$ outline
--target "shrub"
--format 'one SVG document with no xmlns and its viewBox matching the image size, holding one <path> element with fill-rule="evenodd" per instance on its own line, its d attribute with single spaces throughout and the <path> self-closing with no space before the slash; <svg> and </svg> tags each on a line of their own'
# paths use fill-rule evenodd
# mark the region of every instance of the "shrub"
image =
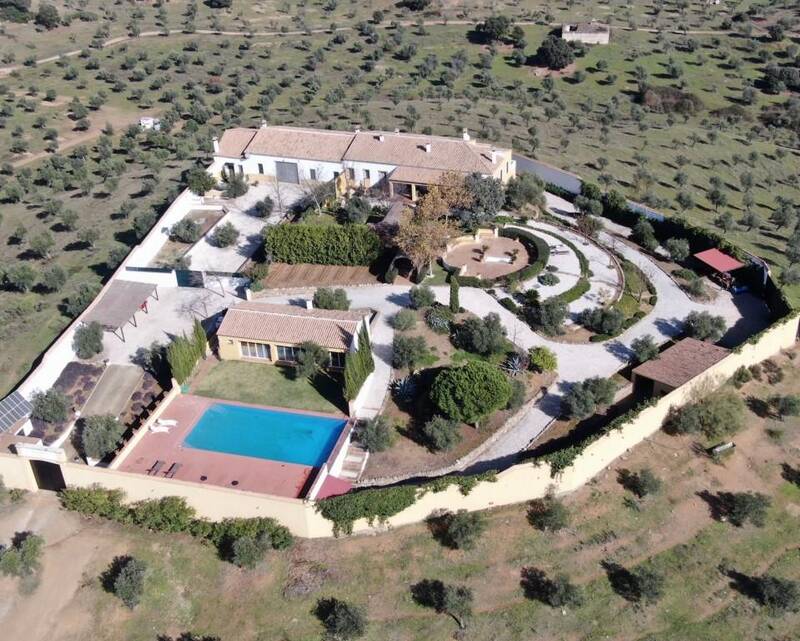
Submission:
<svg viewBox="0 0 800 641">
<path fill-rule="evenodd" d="M 265 218 L 269 217 L 272 213 L 274 209 L 274 203 L 273 199 L 267 196 L 265 198 L 257 202 L 253 210 L 254 216 L 261 218 Z"/>
<path fill-rule="evenodd" d="M 745 366 L 740 366 L 734 373 L 732 377 L 732 381 L 734 385 L 737 389 L 741 387 L 748 382 L 753 378 L 751 371 Z"/>
<path fill-rule="evenodd" d="M 398 270 L 394 266 L 390 266 L 386 271 L 383 278 L 383 281 L 388 284 L 393 284 L 398 276 L 399 274 Z"/>
<path fill-rule="evenodd" d="M 385 451 L 392 446 L 394 439 L 394 430 L 386 417 L 382 416 L 377 416 L 360 424 L 356 434 L 357 439 L 369 453 Z"/>
<path fill-rule="evenodd" d="M 265 531 L 257 536 L 244 535 L 233 540 L 231 547 L 231 561 L 238 567 L 246 569 L 253 569 L 262 561 L 267 550 L 271 548 L 270 537 Z"/>
<path fill-rule="evenodd" d="M 32 398 L 32 417 L 51 423 L 58 423 L 66 421 L 68 416 L 71 399 L 65 394 L 59 390 L 52 388 L 45 392 L 39 391 L 35 392 Z"/>
<path fill-rule="evenodd" d="M 800 585 L 798 581 L 765 575 L 758 577 L 750 578 L 754 588 L 754 594 L 759 603 L 767 609 L 771 615 L 775 616 L 785 612 L 797 612 L 800 607 Z"/>
<path fill-rule="evenodd" d="M 655 250 L 658 244 L 652 224 L 642 217 L 641 216 L 632 229 L 631 235 L 631 239 L 645 249 L 649 251 Z"/>
<path fill-rule="evenodd" d="M 325 368 L 330 362 L 330 353 L 318 344 L 311 341 L 305 341 L 299 345 L 300 350 L 295 365 L 295 371 L 298 377 L 313 380 L 319 372 Z"/>
<path fill-rule="evenodd" d="M 418 364 L 428 356 L 428 348 L 425 339 L 421 336 L 395 336 L 393 341 L 392 364 L 396 369 L 407 368 L 412 371 L 415 370 Z"/>
<path fill-rule="evenodd" d="M 231 222 L 225 222 L 215 228 L 211 239 L 213 244 L 218 247 L 223 248 L 228 247 L 237 242 L 240 234 L 238 229 Z"/>
<path fill-rule="evenodd" d="M 81 433 L 81 444 L 85 456 L 95 459 L 102 459 L 108 454 L 115 450 L 125 430 L 124 425 L 114 416 L 110 414 L 95 416 L 84 418 Z"/>
<path fill-rule="evenodd" d="M 775 410 L 780 419 L 782 420 L 787 416 L 798 416 L 800 413 L 800 396 L 796 395 L 777 395 L 769 398 L 769 403 Z"/>
<path fill-rule="evenodd" d="M 226 186 L 224 191 L 224 195 L 226 198 L 233 199 L 240 197 L 247 193 L 249 189 L 249 185 L 244 176 L 240 175 L 226 178 Z"/>
<path fill-rule="evenodd" d="M 537 529 L 544 531 L 556 532 L 568 526 L 569 522 L 569 512 L 562 502 L 552 496 L 532 501 L 528 513 L 528 521 Z"/>
<path fill-rule="evenodd" d="M 706 311 L 693 311 L 688 314 L 684 321 L 684 331 L 687 336 L 706 341 L 713 342 L 717 342 L 727 330 L 727 326 L 723 317 L 713 315 Z"/>
<path fill-rule="evenodd" d="M 763 527 L 766 521 L 767 511 L 771 504 L 771 500 L 767 495 L 751 492 L 722 492 L 717 495 L 717 505 L 720 515 L 725 517 L 729 522 L 738 527 L 742 526 L 748 521 L 758 527 Z"/>
<path fill-rule="evenodd" d="M 325 287 L 320 287 L 315 292 L 312 301 L 313 306 L 319 309 L 338 310 L 349 310 L 350 306 L 350 301 L 345 290 L 341 288 L 333 289 Z"/>
<path fill-rule="evenodd" d="M 187 177 L 187 185 L 189 189 L 197 195 L 202 196 L 207 192 L 215 188 L 217 183 L 216 179 L 203 169 L 201 168 L 194 168 L 189 170 Z"/>
<path fill-rule="evenodd" d="M 449 334 L 452 317 L 452 312 L 446 307 L 435 305 L 427 310 L 425 314 L 425 321 L 429 328 L 435 332 L 441 334 Z"/>
<path fill-rule="evenodd" d="M 267 226 L 264 231 L 265 251 L 274 261 L 293 264 L 302 263 L 337 265 L 369 265 L 379 256 L 380 242 L 376 233 L 367 225 L 331 225 L 283 224 Z"/>
<path fill-rule="evenodd" d="M 681 262 L 687 259 L 690 254 L 690 246 L 688 240 L 681 238 L 670 238 L 665 241 L 664 245 L 672 260 L 676 262 Z"/>
<path fill-rule="evenodd" d="M 198 241 L 202 234 L 202 228 L 197 222 L 184 218 L 173 225 L 170 231 L 170 240 L 192 244 Z"/>
<path fill-rule="evenodd" d="M 103 328 L 98 322 L 92 322 L 80 326 L 76 329 L 73 340 L 73 349 L 78 357 L 82 359 L 87 359 L 100 353 L 103 351 Z"/>
<path fill-rule="evenodd" d="M 471 317 L 467 319 L 458 327 L 457 336 L 457 344 L 468 351 L 486 356 L 500 352 L 506 347 L 506 328 L 502 325 L 499 315 L 493 312 L 488 314 L 482 319 Z"/>
<path fill-rule="evenodd" d="M 555 371 L 557 367 L 557 357 L 555 353 L 547 347 L 539 346 L 530 348 L 529 353 L 530 365 L 533 370 L 541 373 Z"/>
<path fill-rule="evenodd" d="M 652 336 L 648 334 L 633 340 L 631 344 L 631 349 L 633 353 L 634 363 L 643 363 L 657 357 L 659 353 L 659 348 Z"/>
<path fill-rule="evenodd" d="M 560 281 L 559 277 L 555 274 L 549 271 L 539 275 L 537 279 L 539 283 L 545 286 L 552 286 L 558 284 Z"/>
<path fill-rule="evenodd" d="M 431 399 L 444 415 L 463 422 L 476 424 L 479 420 L 495 410 L 505 406 L 509 399 L 511 392 L 510 384 L 502 372 L 491 364 L 481 361 L 472 361 L 463 366 L 446 368 L 437 375 L 431 390 Z"/>
<path fill-rule="evenodd" d="M 671 434 L 686 434 L 701 433 L 710 439 L 718 438 L 738 431 L 743 425 L 745 413 L 745 404 L 739 395 L 729 390 L 718 390 L 699 401 L 671 410 L 664 423 L 664 430 Z"/>
<path fill-rule="evenodd" d="M 147 564 L 143 561 L 132 557 L 128 557 L 119 565 L 116 577 L 113 582 L 113 592 L 128 608 L 133 609 L 140 602 L 144 589 L 145 578 L 147 571 Z"/>
<path fill-rule="evenodd" d="M 398 331 L 406 331 L 412 329 L 416 326 L 416 316 L 412 310 L 402 309 L 393 316 L 391 320 L 391 324 L 394 329 Z"/>
<path fill-rule="evenodd" d="M 451 276 L 450 280 L 449 303 L 449 309 L 452 314 L 457 314 L 460 310 L 460 300 L 459 293 L 460 285 L 457 277 Z"/>
<path fill-rule="evenodd" d="M 319 600 L 314 612 L 322 623 L 326 631 L 327 638 L 333 641 L 348 641 L 362 636 L 366 633 L 367 620 L 363 609 L 340 600 L 333 598 Z"/>
<path fill-rule="evenodd" d="M 593 309 L 587 309 L 582 311 L 578 317 L 578 322 L 587 328 L 599 334 L 610 336 L 618 334 L 623 328 L 625 318 L 622 312 L 616 308 L 609 308 L 600 307 Z"/>
<path fill-rule="evenodd" d="M 634 473 L 624 469 L 620 474 L 621 481 L 624 487 L 640 498 L 660 492 L 662 484 L 661 480 L 648 468 L 644 468 L 638 472 Z"/>
<path fill-rule="evenodd" d="M 11 545 L 4 548 L 0 547 L 0 574 L 18 577 L 29 577 L 39 570 L 41 553 L 44 546 L 44 538 L 35 534 L 26 532 L 16 535 Z"/>
<path fill-rule="evenodd" d="M 446 451 L 450 450 L 461 442 L 462 438 L 458 422 L 439 415 L 436 415 L 423 424 L 420 431 L 428 446 L 434 451 Z"/>
<path fill-rule="evenodd" d="M 598 377 L 591 377 L 579 383 L 574 384 L 562 399 L 562 412 L 569 418 L 583 419 L 593 414 L 596 410 L 598 405 L 607 405 L 612 402 L 616 389 L 616 385 L 612 380 Z"/>
<path fill-rule="evenodd" d="M 342 211 L 342 216 L 346 222 L 360 224 L 366 223 L 372 212 L 372 207 L 366 199 L 358 196 L 354 196 L 348 200 Z"/>
<path fill-rule="evenodd" d="M 511 392 L 507 403 L 505 409 L 512 410 L 516 410 L 524 404 L 526 396 L 526 386 L 520 379 L 511 379 L 510 382 Z"/>
<path fill-rule="evenodd" d="M 433 291 L 428 285 L 422 285 L 420 286 L 415 286 L 410 289 L 409 294 L 411 307 L 414 309 L 420 309 L 432 306 L 436 299 Z"/>
<path fill-rule="evenodd" d="M 568 306 L 566 301 L 558 297 L 554 297 L 537 304 L 526 307 L 526 311 L 527 317 L 532 324 L 546 333 L 552 335 L 560 334 L 563 330 L 563 324 L 568 314 Z"/>
<path fill-rule="evenodd" d="M 460 510 L 453 514 L 449 514 L 445 516 L 443 520 L 444 524 L 443 540 L 450 548 L 468 550 L 474 549 L 477 541 L 484 532 L 486 528 L 486 521 L 484 515 L 480 512 L 469 512 L 465 510 Z"/>
</svg>

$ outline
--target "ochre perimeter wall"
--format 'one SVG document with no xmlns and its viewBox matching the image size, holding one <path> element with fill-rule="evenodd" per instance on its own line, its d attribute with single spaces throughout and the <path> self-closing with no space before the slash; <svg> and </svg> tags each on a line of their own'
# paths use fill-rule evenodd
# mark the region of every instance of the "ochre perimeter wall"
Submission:
<svg viewBox="0 0 800 641">
<path fill-rule="evenodd" d="M 680 406 L 722 384 L 741 366 L 750 366 L 794 345 L 798 329 L 798 318 L 790 318 L 776 324 L 760 335 L 756 343 L 744 345 L 701 375 L 658 400 L 654 406 L 648 407 L 628 423 L 593 442 L 557 478 L 551 478 L 549 464 L 531 462 L 515 465 L 499 473 L 495 482 L 481 482 L 465 497 L 455 485 L 439 493 L 428 492 L 413 505 L 392 517 L 384 524 L 356 521 L 353 532 L 364 533 L 420 522 L 436 511 L 465 509 L 471 511 L 524 502 L 545 496 L 550 490 L 560 495 L 576 490 L 630 449 L 657 432 L 672 406 Z M 273 517 L 289 528 L 296 536 L 312 538 L 332 536 L 332 524 L 316 513 L 312 502 L 265 495 L 225 488 L 151 477 L 72 463 L 62 463 L 61 467 L 67 486 L 84 487 L 94 484 L 123 490 L 130 501 L 181 495 L 202 516 L 215 520 L 227 517 Z M 36 486 L 27 459 L 8 454 L 0 454 L 0 471 L 7 486 L 35 490 Z"/>
</svg>

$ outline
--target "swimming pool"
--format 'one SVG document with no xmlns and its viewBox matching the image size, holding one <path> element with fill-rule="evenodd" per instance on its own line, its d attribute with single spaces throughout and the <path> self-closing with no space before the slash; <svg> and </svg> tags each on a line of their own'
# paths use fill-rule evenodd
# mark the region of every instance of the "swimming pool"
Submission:
<svg viewBox="0 0 800 641">
<path fill-rule="evenodd" d="M 208 407 L 184 440 L 184 445 L 191 448 L 266 459 L 319 467 L 326 461 L 346 423 L 345 419 L 333 418 L 283 411 L 221 403 L 216 403 Z"/>
</svg>

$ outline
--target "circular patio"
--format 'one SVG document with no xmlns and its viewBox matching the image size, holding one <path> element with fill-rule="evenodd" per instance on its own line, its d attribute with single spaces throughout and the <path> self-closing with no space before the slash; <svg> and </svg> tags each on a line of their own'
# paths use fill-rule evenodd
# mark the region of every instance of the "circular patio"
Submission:
<svg viewBox="0 0 800 641">
<path fill-rule="evenodd" d="M 475 240 L 470 238 L 458 239 L 449 245 L 449 249 L 442 257 L 445 264 L 459 270 L 459 275 L 478 277 L 486 279 L 495 279 L 523 269 L 528 264 L 529 258 L 527 250 L 521 242 L 512 238 L 488 236 Z"/>
</svg>

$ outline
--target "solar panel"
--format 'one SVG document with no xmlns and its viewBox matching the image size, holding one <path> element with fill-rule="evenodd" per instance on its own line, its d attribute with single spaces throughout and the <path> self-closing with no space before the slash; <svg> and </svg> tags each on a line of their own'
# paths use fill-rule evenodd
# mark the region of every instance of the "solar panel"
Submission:
<svg viewBox="0 0 800 641">
<path fill-rule="evenodd" d="M 15 391 L 9 395 L 0 402 L 0 432 L 6 432 L 19 421 L 28 417 L 32 410 L 31 404 L 20 393 Z"/>
</svg>

